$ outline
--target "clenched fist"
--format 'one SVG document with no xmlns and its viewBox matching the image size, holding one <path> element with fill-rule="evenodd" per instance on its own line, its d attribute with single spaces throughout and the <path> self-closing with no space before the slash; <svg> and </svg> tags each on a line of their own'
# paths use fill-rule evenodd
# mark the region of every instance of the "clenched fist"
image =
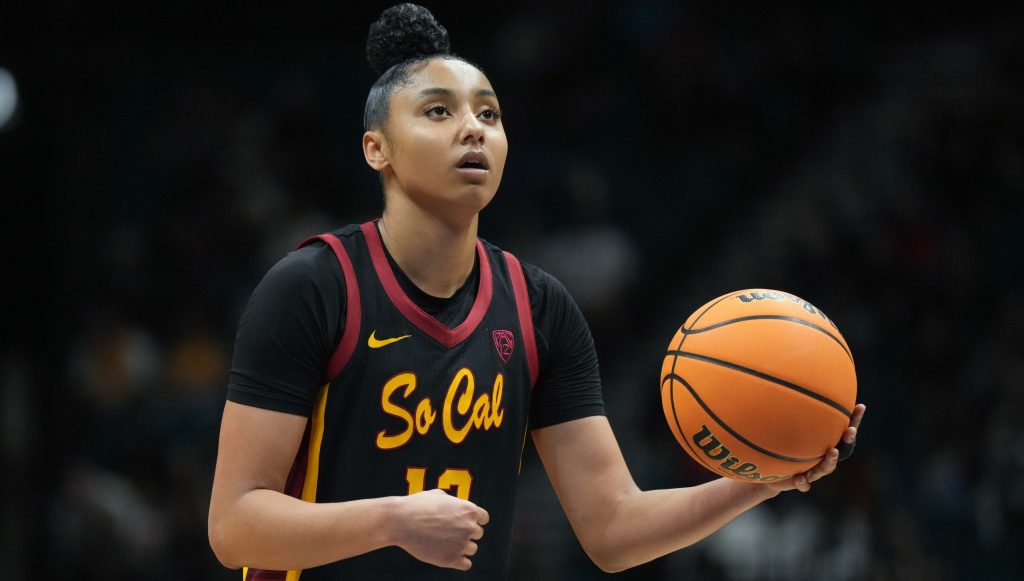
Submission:
<svg viewBox="0 0 1024 581">
<path fill-rule="evenodd" d="M 451 496 L 439 489 L 435 489 L 400 498 L 395 520 L 395 532 L 396 544 L 417 559 L 433 565 L 467 571 L 472 566 L 470 559 L 477 551 L 477 542 L 483 535 L 483 526 L 490 520 L 487 511 L 471 502 Z"/>
</svg>

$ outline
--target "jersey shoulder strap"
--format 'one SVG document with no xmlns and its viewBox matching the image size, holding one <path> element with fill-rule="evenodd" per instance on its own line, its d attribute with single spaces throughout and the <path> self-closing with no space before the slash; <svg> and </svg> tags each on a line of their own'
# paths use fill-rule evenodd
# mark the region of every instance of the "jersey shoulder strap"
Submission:
<svg viewBox="0 0 1024 581">
<path fill-rule="evenodd" d="M 336 257 L 343 272 L 346 294 L 345 324 L 341 339 L 334 352 L 328 362 L 324 377 L 325 382 L 331 381 L 339 375 L 350 359 L 355 350 L 360 332 L 361 316 L 361 308 L 360 295 L 357 279 L 352 262 L 341 240 L 334 233 L 325 233 L 308 238 L 299 244 L 297 248 L 305 246 L 317 240 L 324 242 L 331 248 Z"/>
<path fill-rule="evenodd" d="M 521 330 L 523 337 L 524 347 L 530 375 L 531 387 L 535 384 L 538 376 L 538 359 L 532 313 L 525 276 L 520 262 L 514 255 L 506 251 L 502 251 L 509 270 Z"/>
</svg>

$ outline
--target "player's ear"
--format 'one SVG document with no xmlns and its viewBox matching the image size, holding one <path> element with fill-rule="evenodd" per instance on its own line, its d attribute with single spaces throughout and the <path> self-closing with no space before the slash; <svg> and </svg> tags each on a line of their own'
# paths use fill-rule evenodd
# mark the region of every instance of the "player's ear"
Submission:
<svg viewBox="0 0 1024 581">
<path fill-rule="evenodd" d="M 368 165 L 375 170 L 379 172 L 389 165 L 389 154 L 386 142 L 386 138 L 382 132 L 377 130 L 371 130 L 364 133 L 362 144 L 365 158 Z"/>
</svg>

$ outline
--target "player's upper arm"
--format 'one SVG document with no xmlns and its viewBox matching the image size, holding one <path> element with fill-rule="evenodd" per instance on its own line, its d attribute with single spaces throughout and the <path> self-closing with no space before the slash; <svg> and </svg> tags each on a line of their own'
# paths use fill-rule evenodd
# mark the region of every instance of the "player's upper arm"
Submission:
<svg viewBox="0 0 1024 581">
<path fill-rule="evenodd" d="M 251 490 L 266 489 L 282 492 L 305 430 L 307 418 L 301 416 L 239 404 L 228 401 L 225 406 L 222 422 L 214 482 L 214 499 L 220 493 L 226 497 L 243 494 Z"/>
<path fill-rule="evenodd" d="M 617 507 L 624 498 L 639 491 L 629 472 L 608 421 L 605 416 L 590 416 L 534 430 L 532 434 L 536 448 L 559 500 L 581 544 L 595 562 L 600 560 L 608 523 L 612 521 Z"/>
<path fill-rule="evenodd" d="M 208 532 L 211 546 L 220 559 L 227 564 L 222 555 L 231 554 L 228 549 L 249 526 L 250 521 L 240 500 L 248 493 L 260 489 L 283 492 L 298 449 L 301 444 L 307 421 L 305 417 L 240 404 L 228 401 L 225 406 L 221 425 L 220 438 L 208 517 Z"/>
<path fill-rule="evenodd" d="M 253 292 L 243 312 L 236 337 L 226 405 L 224 410 L 209 518 L 211 543 L 215 543 L 219 533 L 229 531 L 245 519 L 236 520 L 236 501 L 248 492 L 258 489 L 283 491 L 304 432 L 315 395 L 323 383 L 323 372 L 340 335 L 344 304 L 344 289 L 336 259 L 330 250 L 322 246 L 310 246 L 291 253 L 271 268 Z"/>
</svg>

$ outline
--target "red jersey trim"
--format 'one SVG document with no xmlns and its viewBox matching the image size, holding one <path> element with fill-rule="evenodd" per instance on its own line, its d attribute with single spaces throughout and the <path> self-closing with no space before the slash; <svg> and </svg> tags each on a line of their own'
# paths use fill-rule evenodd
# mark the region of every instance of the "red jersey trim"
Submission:
<svg viewBox="0 0 1024 581">
<path fill-rule="evenodd" d="M 525 276 L 521 264 L 515 256 L 508 252 L 502 251 L 509 269 L 519 320 L 531 381 L 531 387 L 536 383 L 539 371 L 538 359 L 532 313 Z"/>
<path fill-rule="evenodd" d="M 482 242 L 477 239 L 476 248 L 480 266 L 479 288 L 473 305 L 465 321 L 453 328 L 449 328 L 425 312 L 408 297 L 398 282 L 392 270 L 374 220 L 360 225 L 367 242 L 372 261 L 380 281 L 392 303 L 406 319 L 423 332 L 447 348 L 451 348 L 462 342 L 474 332 L 488 310 L 493 295 L 493 284 L 491 266 Z"/>
<path fill-rule="evenodd" d="M 330 246 L 338 260 L 344 276 L 346 291 L 346 306 L 345 327 L 342 338 L 328 362 L 324 380 L 328 382 L 333 381 L 341 372 L 350 359 L 356 348 L 360 332 L 361 318 L 361 305 L 359 289 L 353 265 L 348 254 L 340 240 L 334 235 L 329 233 L 315 236 L 307 239 L 298 246 L 304 246 L 315 240 L 321 240 Z"/>
</svg>

